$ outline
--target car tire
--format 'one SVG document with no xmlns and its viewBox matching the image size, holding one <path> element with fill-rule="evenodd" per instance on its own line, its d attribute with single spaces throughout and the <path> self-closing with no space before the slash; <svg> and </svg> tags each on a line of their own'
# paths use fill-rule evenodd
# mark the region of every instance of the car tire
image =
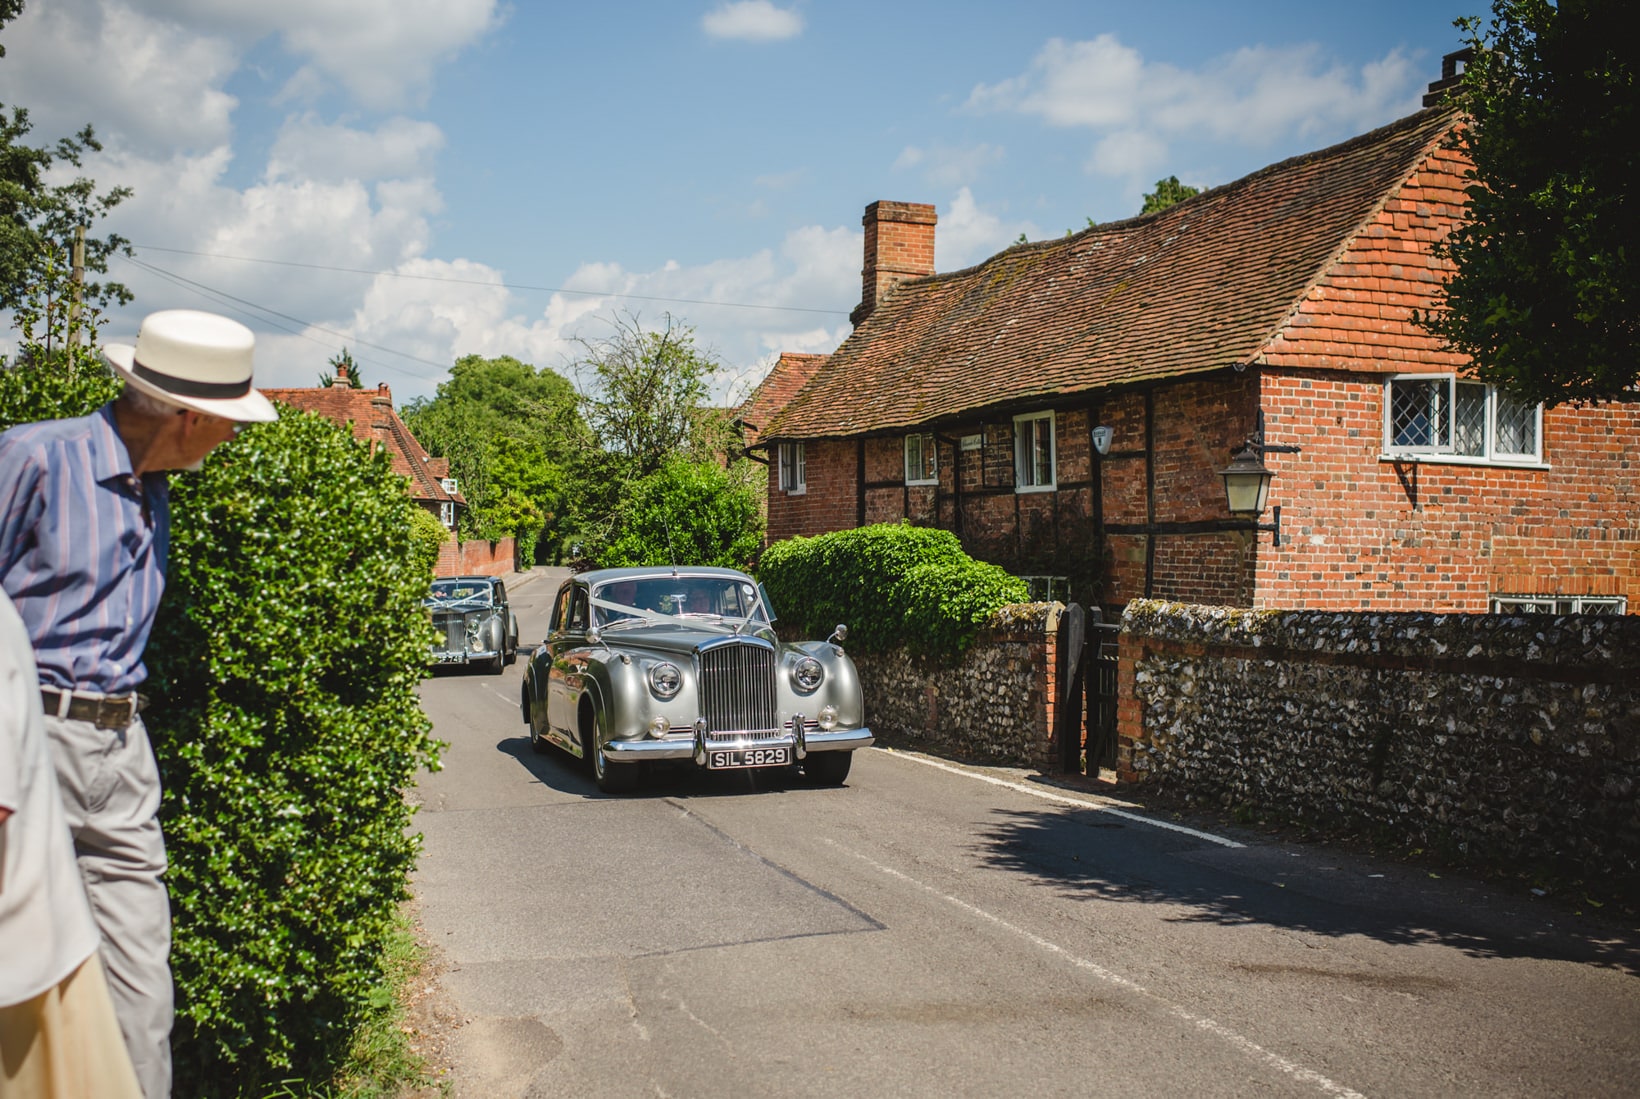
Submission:
<svg viewBox="0 0 1640 1099">
<path fill-rule="evenodd" d="M 832 751 L 809 754 L 802 763 L 805 780 L 812 785 L 833 786 L 843 785 L 851 768 L 853 751 Z"/>
<path fill-rule="evenodd" d="M 638 766 L 631 764 L 611 763 L 603 751 L 593 730 L 593 723 L 583 720 L 582 731 L 584 751 L 591 764 L 594 779 L 600 791 L 611 794 L 628 792 L 636 786 L 638 777 Z"/>
<path fill-rule="evenodd" d="M 489 663 L 487 669 L 490 675 L 498 675 L 503 673 L 505 665 L 505 659 L 503 654 L 498 653 Z"/>
<path fill-rule="evenodd" d="M 525 689 L 526 695 L 525 704 L 531 749 L 537 754 L 548 754 L 552 746 L 539 732 L 539 726 L 535 718 L 534 705 L 527 695 L 528 689 L 526 685 Z"/>
</svg>

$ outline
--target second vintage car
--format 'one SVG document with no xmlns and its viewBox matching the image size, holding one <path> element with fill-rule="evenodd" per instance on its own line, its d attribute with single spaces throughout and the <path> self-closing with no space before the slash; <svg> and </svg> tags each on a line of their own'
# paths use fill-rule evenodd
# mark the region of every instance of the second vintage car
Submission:
<svg viewBox="0 0 1640 1099">
<path fill-rule="evenodd" d="M 481 664 L 494 673 L 499 673 L 516 658 L 518 647 L 518 626 L 516 616 L 512 613 L 503 580 L 486 576 L 466 576 L 434 580 L 425 604 L 430 609 L 436 636 L 430 655 L 433 664 Z"/>
<path fill-rule="evenodd" d="M 711 770 L 784 768 L 818 784 L 840 785 L 849 773 L 853 750 L 873 744 L 855 666 L 840 646 L 847 633 L 841 625 L 829 640 L 783 643 L 777 638 L 766 593 L 748 575 L 728 568 L 603 569 L 574 576 L 560 587 L 552 607 L 548 635 L 527 664 L 521 695 L 522 714 L 537 752 L 553 746 L 590 763 L 599 788 L 611 793 L 632 788 L 645 762 L 676 761 Z"/>
</svg>

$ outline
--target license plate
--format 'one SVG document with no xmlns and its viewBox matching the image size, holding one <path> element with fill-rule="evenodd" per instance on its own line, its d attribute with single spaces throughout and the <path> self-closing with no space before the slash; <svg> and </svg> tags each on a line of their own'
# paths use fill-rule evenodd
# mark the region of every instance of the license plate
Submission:
<svg viewBox="0 0 1640 1099">
<path fill-rule="evenodd" d="M 708 752 L 708 769 L 733 769 L 788 765 L 790 761 L 790 749 L 787 745 L 778 747 L 712 750 Z"/>
<path fill-rule="evenodd" d="M 466 658 L 464 654 L 444 652 L 437 654 L 437 663 L 466 663 Z"/>
</svg>

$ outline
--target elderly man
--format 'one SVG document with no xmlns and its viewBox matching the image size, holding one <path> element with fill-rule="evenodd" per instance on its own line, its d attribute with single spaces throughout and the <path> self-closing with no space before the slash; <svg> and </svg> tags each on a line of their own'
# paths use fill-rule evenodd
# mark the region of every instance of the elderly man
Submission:
<svg viewBox="0 0 1640 1099">
<path fill-rule="evenodd" d="M 177 309 L 150 315 L 142 324 L 135 346 L 109 345 L 103 356 L 127 384 L 120 398 L 86 417 L 21 425 L 0 435 L 0 583 L 26 624 L 35 652 L 49 743 L 78 862 L 100 935 L 100 953 L 122 1032 L 146 1099 L 170 1095 L 169 1036 L 173 1013 L 169 904 L 161 875 L 167 865 L 158 817 L 160 775 L 140 716 L 143 654 L 163 588 L 169 536 L 168 470 L 197 468 L 211 450 L 235 434 L 242 423 L 276 419 L 272 405 L 252 387 L 253 333 L 230 318 Z"/>
</svg>

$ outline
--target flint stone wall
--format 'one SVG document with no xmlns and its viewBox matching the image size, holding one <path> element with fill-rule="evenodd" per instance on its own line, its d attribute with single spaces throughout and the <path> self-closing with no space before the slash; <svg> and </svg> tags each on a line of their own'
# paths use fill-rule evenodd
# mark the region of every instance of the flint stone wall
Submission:
<svg viewBox="0 0 1640 1099">
<path fill-rule="evenodd" d="M 1526 860 L 1638 893 L 1640 884 L 1640 616 L 1528 616 L 1250 611 L 1136 600 L 1125 611 L 1120 646 L 1119 775 L 1223 806 L 1245 808 L 1334 830 L 1367 830 L 1478 863 Z"/>
<path fill-rule="evenodd" d="M 898 650 L 880 654 L 851 654 L 862 682 L 868 723 L 880 741 L 976 762 L 1048 769 L 1054 765 L 1052 730 L 1056 684 L 1057 634 L 1061 603 L 1016 604 L 1002 608 L 980 632 L 971 648 L 958 660 L 935 660 Z"/>
</svg>

